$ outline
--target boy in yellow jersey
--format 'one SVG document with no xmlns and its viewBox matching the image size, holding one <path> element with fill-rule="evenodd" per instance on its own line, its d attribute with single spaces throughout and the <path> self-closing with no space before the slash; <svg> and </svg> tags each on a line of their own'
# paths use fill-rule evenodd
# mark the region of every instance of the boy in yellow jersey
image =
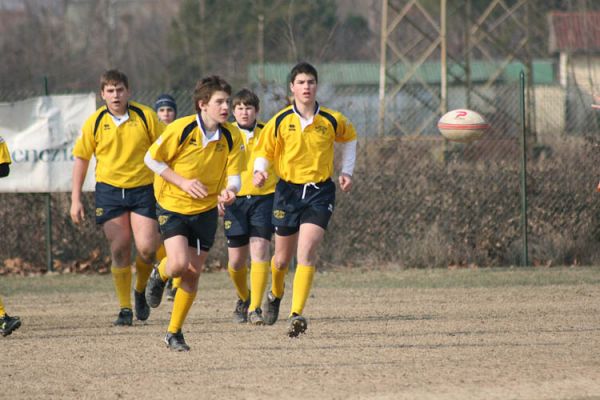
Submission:
<svg viewBox="0 0 600 400">
<path fill-rule="evenodd" d="M 264 125 L 255 119 L 259 110 L 259 100 L 255 93 L 247 89 L 242 89 L 233 97 L 232 104 L 235 123 L 241 131 L 246 151 L 246 169 L 241 176 L 242 185 L 233 204 L 225 208 L 224 217 L 224 228 L 228 246 L 228 271 L 238 294 L 238 299 L 234 313 L 234 322 L 243 323 L 248 321 L 254 325 L 264 325 L 261 306 L 270 268 L 270 242 L 273 230 L 271 219 L 273 203 L 273 195 L 277 178 L 273 171 L 269 170 L 269 178 L 261 189 L 252 184 L 254 159 L 253 148 L 259 137 Z M 247 279 L 248 271 L 247 264 L 248 254 L 251 260 L 250 271 L 250 288 L 248 288 Z"/>
<path fill-rule="evenodd" d="M 0 177 L 5 177 L 9 175 L 10 169 L 11 160 L 10 155 L 7 144 L 4 139 L 0 135 Z"/>
<path fill-rule="evenodd" d="M 3 302 L 0 296 L 0 334 L 4 337 L 9 335 L 21 326 L 21 319 L 17 316 L 9 316 L 5 311 Z"/>
<path fill-rule="evenodd" d="M 154 107 L 158 117 L 166 126 L 175 120 L 177 116 L 177 105 L 175 100 L 170 94 L 160 94 L 155 102 Z M 166 294 L 167 300 L 173 301 L 180 279 L 173 280 L 172 278 L 167 281 Z M 157 252 L 157 260 L 160 261 L 166 254 L 162 244 Z"/>
<path fill-rule="evenodd" d="M 131 247 L 134 242 L 137 251 L 136 264 L 137 273 L 134 294 L 136 318 L 143 321 L 149 317 L 150 309 L 145 300 L 145 288 L 160 241 L 157 224 L 153 191 L 153 172 L 144 165 L 144 154 L 162 132 L 164 124 L 158 120 L 156 113 L 149 107 L 129 100 L 130 94 L 127 76 L 118 70 L 109 70 L 102 74 L 100 81 L 100 94 L 105 103 L 84 123 L 81 134 L 74 147 L 73 154 L 75 158 L 73 171 L 71 217 L 76 225 L 85 219 L 84 207 L 81 200 L 82 188 L 91 157 L 95 156 L 97 162 L 96 167 L 95 215 L 97 224 L 102 225 L 103 231 L 109 243 L 112 262 L 111 270 L 120 307 L 119 314 L 114 324 L 118 326 L 132 325 L 133 314 L 131 303 Z"/>
<path fill-rule="evenodd" d="M 306 62 L 301 62 L 291 70 L 290 89 L 293 96 L 293 103 L 276 114 L 265 126 L 254 151 L 256 156 L 253 181 L 257 187 L 263 187 L 269 176 L 267 168 L 272 165 L 280 179 L 276 186 L 272 218 L 275 229 L 275 254 L 272 260 L 272 290 L 267 296 L 265 322 L 270 325 L 277 321 L 281 299 L 284 292 L 284 281 L 288 266 L 296 251 L 297 265 L 293 283 L 292 307 L 289 317 L 288 336 L 295 337 L 307 330 L 307 321 L 302 315 L 312 284 L 317 256 L 317 248 L 322 240 L 334 207 L 336 186 L 331 178 L 333 174 L 334 142 L 341 147 L 341 172 L 338 179 L 341 190 L 347 192 L 351 190 L 356 151 L 356 133 L 351 123 L 341 113 L 321 106 L 316 100 L 318 77 L 316 69 Z"/>
<path fill-rule="evenodd" d="M 238 129 L 227 121 L 229 110 L 228 104 L 231 88 L 227 82 L 218 76 L 202 78 L 196 85 L 193 97 L 197 114 L 178 119 L 169 125 L 161 136 L 149 149 L 145 158 L 146 164 L 156 173 L 155 192 L 160 230 L 165 244 L 167 256 L 151 274 L 146 291 L 146 298 L 151 307 L 156 307 L 160 304 L 167 279 L 174 277 L 182 277 L 181 284 L 177 291 L 165 340 L 168 348 L 177 351 L 187 351 L 191 348 L 186 344 L 181 329 L 196 295 L 200 271 L 213 244 L 218 220 L 218 202 L 228 205 L 235 201 L 235 195 L 240 187 L 240 174 L 243 167 L 243 142 Z"/>
<path fill-rule="evenodd" d="M 7 336 L 17 329 L 21 326 L 21 319 L 17 316 L 10 316 L 6 313 L 3 302 L 0 296 L 0 334 L 3 336 Z M 0 135 L 0 177 L 5 177 L 9 175 L 11 161 L 10 154 L 6 143 Z"/>
</svg>

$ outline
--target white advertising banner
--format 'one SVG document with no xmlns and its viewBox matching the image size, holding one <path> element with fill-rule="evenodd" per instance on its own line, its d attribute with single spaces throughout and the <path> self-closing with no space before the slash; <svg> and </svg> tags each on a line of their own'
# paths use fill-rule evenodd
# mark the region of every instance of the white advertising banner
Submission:
<svg viewBox="0 0 600 400">
<path fill-rule="evenodd" d="M 70 192 L 73 163 L 72 149 L 86 119 L 96 110 L 96 97 L 94 93 L 71 95 L 56 95 L 31 98 L 23 101 L 8 103 L 0 103 L 0 134 L 7 143 L 12 162 L 9 176 L 0 180 L 0 192 Z M 91 159 L 83 190 L 93 192 L 95 184 L 94 176 L 95 160 Z"/>
</svg>

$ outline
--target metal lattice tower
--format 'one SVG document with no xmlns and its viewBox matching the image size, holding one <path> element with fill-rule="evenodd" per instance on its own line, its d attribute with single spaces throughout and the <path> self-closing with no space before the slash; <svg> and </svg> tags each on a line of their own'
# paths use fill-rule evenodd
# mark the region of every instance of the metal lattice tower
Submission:
<svg viewBox="0 0 600 400">
<path fill-rule="evenodd" d="M 534 57 L 547 56 L 546 47 L 531 47 L 532 38 L 544 38 L 544 16 L 547 6 L 542 0 L 490 0 L 483 10 L 473 10 L 471 0 L 449 2 L 453 8 L 447 8 L 447 0 L 440 0 L 437 6 L 423 0 L 382 0 L 381 20 L 379 110 L 379 135 L 383 134 L 386 128 L 386 121 L 391 122 L 393 129 L 405 135 L 418 135 L 447 109 L 447 97 L 448 81 L 466 87 L 466 107 L 470 107 L 473 99 L 493 105 L 494 99 L 487 95 L 485 90 L 498 82 L 510 62 L 519 61 L 524 65 L 527 79 L 528 124 L 531 132 L 535 132 L 532 115 L 533 95 L 532 62 Z M 421 107 L 431 112 L 420 125 L 410 131 L 400 120 L 391 116 L 387 109 L 400 93 L 414 97 Z M 483 61 L 494 67 L 488 73 L 486 81 L 475 86 L 472 80 L 472 65 L 474 61 Z M 428 82 L 420 71 L 427 63 L 432 66 L 439 62 L 439 83 Z M 425 99 L 415 93 L 428 93 Z"/>
</svg>

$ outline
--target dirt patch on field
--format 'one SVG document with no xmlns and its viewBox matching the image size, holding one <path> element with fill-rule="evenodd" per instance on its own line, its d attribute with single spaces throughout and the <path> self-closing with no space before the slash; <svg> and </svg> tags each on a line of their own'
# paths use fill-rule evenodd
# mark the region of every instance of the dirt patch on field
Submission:
<svg viewBox="0 0 600 400">
<path fill-rule="evenodd" d="M 524 287 L 425 289 L 329 288 L 316 285 L 306 308 L 309 324 L 308 333 L 298 339 L 287 338 L 285 318 L 269 328 L 233 324 L 230 317 L 234 304 L 234 294 L 223 273 L 215 283 L 201 288 L 184 329 L 186 339 L 192 350 L 186 354 L 168 352 L 162 341 L 168 322 L 171 303 L 163 303 L 145 324 L 137 322 L 130 328 L 112 328 L 116 303 L 107 277 L 93 278 L 104 282 L 89 292 L 62 290 L 39 294 L 16 293 L 4 299 L 9 312 L 22 316 L 23 326 L 10 337 L 0 338 L 2 398 L 195 399 L 498 399 L 600 399 L 600 287 L 591 284 Z M 282 304 L 282 318 L 288 312 L 291 300 L 288 292 Z"/>
</svg>

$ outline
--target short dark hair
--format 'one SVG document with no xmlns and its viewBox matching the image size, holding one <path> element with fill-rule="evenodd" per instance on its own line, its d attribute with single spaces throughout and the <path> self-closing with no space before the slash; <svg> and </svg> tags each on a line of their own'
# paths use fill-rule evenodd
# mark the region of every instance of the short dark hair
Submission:
<svg viewBox="0 0 600 400">
<path fill-rule="evenodd" d="M 198 104 L 199 101 L 208 102 L 211 98 L 214 93 L 218 91 L 223 91 L 230 95 L 232 91 L 229 83 L 222 78 L 216 75 L 211 76 L 205 77 L 198 81 L 196 84 L 193 95 L 193 99 L 195 106 L 197 112 L 201 112 L 200 111 Z"/>
<path fill-rule="evenodd" d="M 232 101 L 232 107 L 236 107 L 236 106 L 241 104 L 249 106 L 253 106 L 258 112 L 260 102 L 258 97 L 255 93 L 248 89 L 244 88 L 239 91 L 233 96 Z"/>
<path fill-rule="evenodd" d="M 315 76 L 314 77 L 316 82 L 318 83 L 318 74 L 316 68 L 309 63 L 302 61 L 304 62 L 300 62 L 293 67 L 290 73 L 290 83 L 293 83 L 297 75 L 303 73 L 311 75 Z"/>
<path fill-rule="evenodd" d="M 128 90 L 129 88 L 128 79 L 126 75 L 122 72 L 118 70 L 114 69 L 110 69 L 105 71 L 100 78 L 100 90 L 102 91 L 106 85 L 116 85 L 122 83 Z"/>
</svg>

